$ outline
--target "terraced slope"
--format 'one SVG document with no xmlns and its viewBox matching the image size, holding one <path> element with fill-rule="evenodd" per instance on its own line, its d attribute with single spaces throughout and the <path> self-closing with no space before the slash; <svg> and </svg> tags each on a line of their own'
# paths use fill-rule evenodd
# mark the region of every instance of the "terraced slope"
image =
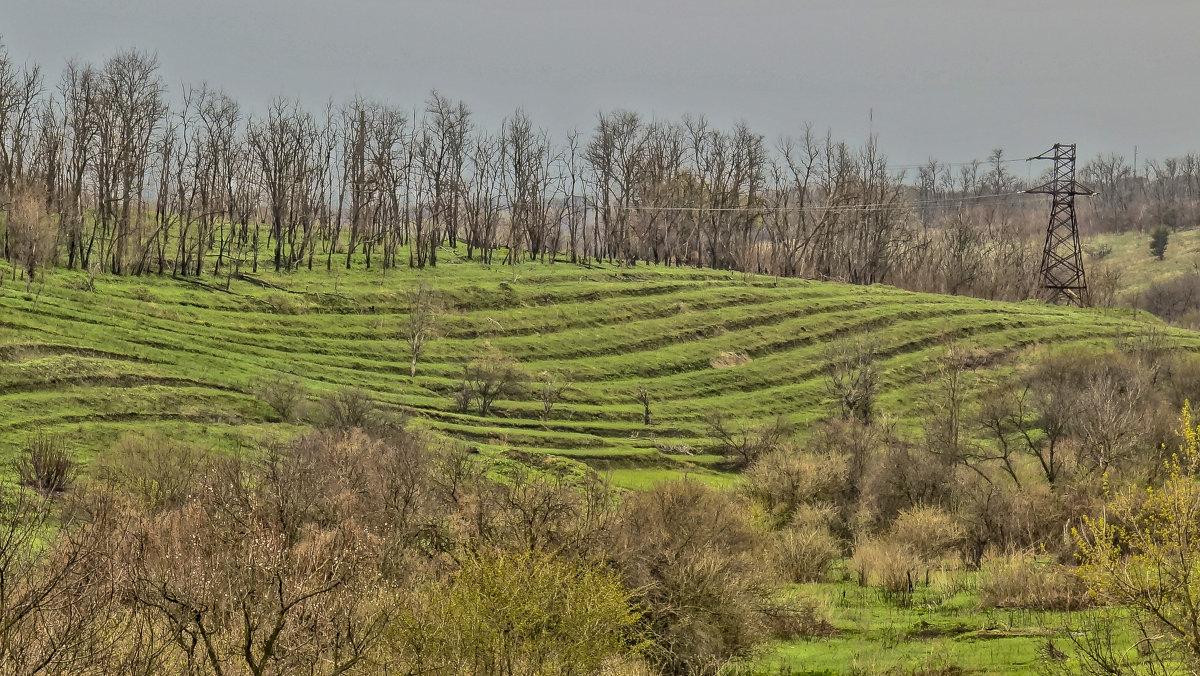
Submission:
<svg viewBox="0 0 1200 676">
<path fill-rule="evenodd" d="M 680 467 L 712 463 L 702 420 L 715 407 L 737 418 L 760 420 L 784 413 L 803 426 L 830 414 L 822 373 L 825 344 L 842 332 L 870 332 L 878 343 L 883 384 L 880 409 L 902 419 L 917 413 L 932 372 L 930 364 L 948 337 L 981 350 L 987 364 L 975 377 L 986 382 L 1009 367 L 1024 346 L 1100 344 L 1147 327 L 1125 316 L 1044 306 L 1036 303 L 1002 304 L 966 298 L 916 294 L 888 288 L 766 278 L 692 269 L 585 267 L 564 264 L 485 269 L 470 263 L 450 263 L 428 272 L 363 270 L 255 276 L 253 280 L 191 282 L 166 278 L 100 278 L 90 291 L 82 274 L 56 272 L 35 296 L 10 281 L 0 288 L 0 447 L 12 448 L 35 428 L 65 433 L 82 452 L 100 450 L 125 431 L 156 427 L 177 435 L 233 445 L 290 431 L 248 390 L 251 378 L 293 374 L 318 394 L 345 384 L 369 389 L 384 407 L 414 410 L 437 432 L 482 446 L 559 454 L 608 467 L 625 467 L 622 482 L 632 485 Z M 456 412 L 452 398 L 463 367 L 485 341 L 519 360 L 529 372 L 553 371 L 575 384 L 545 423 L 532 384 L 524 400 L 499 402 L 489 418 Z M 417 378 L 408 377 L 408 349 L 403 337 L 405 290 L 420 276 L 428 278 L 449 308 L 440 321 L 440 338 L 429 345 Z M 647 428 L 633 394 L 643 383 L 652 396 L 655 424 Z M 1166 329 L 1168 340 L 1186 349 L 1200 349 L 1200 334 Z M 659 447 L 694 448 L 695 455 L 664 457 Z M 719 361 L 724 353 L 741 353 L 749 360 L 729 367 Z"/>
</svg>

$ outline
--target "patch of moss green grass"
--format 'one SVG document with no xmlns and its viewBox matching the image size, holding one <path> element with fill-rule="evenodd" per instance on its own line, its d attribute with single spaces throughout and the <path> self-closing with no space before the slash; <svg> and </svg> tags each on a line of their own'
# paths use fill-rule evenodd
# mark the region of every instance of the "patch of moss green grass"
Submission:
<svg viewBox="0 0 1200 676">
<path fill-rule="evenodd" d="M 961 571 L 934 573 L 929 587 L 919 586 L 908 601 L 889 597 L 877 589 L 863 587 L 849 580 L 833 583 L 793 585 L 791 592 L 820 607 L 832 625 L 831 636 L 775 643 L 755 657 L 737 666 L 740 673 L 825 675 L 891 673 L 1040 674 L 1049 666 L 1050 645 L 1059 653 L 1054 665 L 1070 667 L 1079 658 L 1067 634 L 1086 626 L 1096 610 L 1068 612 L 1014 609 L 985 609 L 980 606 L 974 573 Z M 1115 645 L 1133 646 L 1137 639 L 1130 625 L 1121 622 L 1114 629 Z"/>
</svg>

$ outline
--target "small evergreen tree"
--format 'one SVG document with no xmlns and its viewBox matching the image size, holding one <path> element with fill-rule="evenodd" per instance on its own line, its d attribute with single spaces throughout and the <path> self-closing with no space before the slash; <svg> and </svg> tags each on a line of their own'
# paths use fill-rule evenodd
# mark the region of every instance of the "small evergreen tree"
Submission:
<svg viewBox="0 0 1200 676">
<path fill-rule="evenodd" d="M 1159 225 L 1151 232 L 1150 249 L 1151 253 L 1160 260 L 1164 259 L 1169 237 L 1169 229 L 1164 225 Z"/>
</svg>

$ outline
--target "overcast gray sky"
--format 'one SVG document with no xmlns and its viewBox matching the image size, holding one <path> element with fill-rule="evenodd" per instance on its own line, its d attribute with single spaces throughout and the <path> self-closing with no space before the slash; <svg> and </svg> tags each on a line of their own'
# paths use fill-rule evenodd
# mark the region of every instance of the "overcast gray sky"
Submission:
<svg viewBox="0 0 1200 676">
<path fill-rule="evenodd" d="M 848 141 L 862 141 L 873 128 L 893 164 L 981 159 L 996 146 L 1014 158 L 1034 154 L 1059 141 L 1077 141 L 1085 158 L 1103 151 L 1157 158 L 1200 149 L 1200 3 L 1194 0 L 1095 1 L 949 1 L 619 0 L 576 2 L 541 0 L 192 0 L 0 0 L 0 34 L 15 58 L 41 63 L 55 79 L 68 56 L 99 62 L 119 48 L 135 47 L 157 53 L 171 91 L 204 81 L 224 89 L 252 110 L 279 94 L 297 96 L 315 109 L 330 97 L 339 102 L 357 93 L 406 106 L 419 105 L 432 88 L 468 103 L 483 124 L 493 125 L 519 106 L 558 137 L 573 126 L 590 130 L 600 109 L 629 108 L 651 117 L 676 119 L 685 113 L 703 113 L 722 127 L 742 119 L 770 139 L 802 131 L 805 121 Z"/>
</svg>

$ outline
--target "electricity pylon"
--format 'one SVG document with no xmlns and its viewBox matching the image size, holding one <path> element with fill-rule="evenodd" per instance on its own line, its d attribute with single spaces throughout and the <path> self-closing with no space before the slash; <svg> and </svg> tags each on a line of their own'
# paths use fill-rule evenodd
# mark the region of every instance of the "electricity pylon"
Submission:
<svg viewBox="0 0 1200 676">
<path fill-rule="evenodd" d="M 1050 181 L 1024 192 L 1052 195 L 1052 205 L 1041 265 L 1041 287 L 1045 302 L 1082 306 L 1087 305 L 1087 288 L 1075 210 L 1075 195 L 1090 196 L 1096 194 L 1075 181 L 1076 145 L 1057 143 L 1052 149 L 1028 160 L 1053 159 L 1054 166 Z"/>
</svg>

